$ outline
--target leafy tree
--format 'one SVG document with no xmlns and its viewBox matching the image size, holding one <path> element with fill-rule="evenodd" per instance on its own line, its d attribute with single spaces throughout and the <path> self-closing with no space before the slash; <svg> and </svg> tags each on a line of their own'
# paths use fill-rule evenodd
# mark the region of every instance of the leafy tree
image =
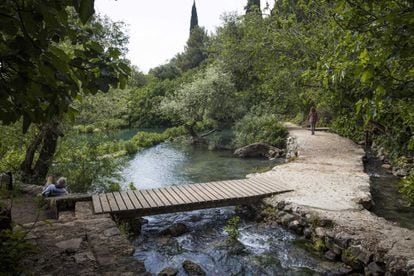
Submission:
<svg viewBox="0 0 414 276">
<path fill-rule="evenodd" d="M 149 71 L 149 74 L 151 74 L 158 78 L 160 80 L 167 80 L 165 79 L 171 80 L 176 78 L 180 76 L 181 75 L 181 71 L 177 66 L 174 61 L 170 61 L 169 63 L 162 65 L 159 66 L 154 68 Z"/>
<path fill-rule="evenodd" d="M 203 72 L 198 73 L 193 81 L 186 83 L 172 95 L 168 95 L 161 103 L 161 110 L 169 116 L 185 126 L 190 134 L 194 137 L 198 136 L 195 129 L 197 123 L 205 121 L 222 122 L 234 120 L 234 118 L 239 111 L 239 107 L 235 93 L 234 86 L 229 75 L 225 72 L 217 65 L 211 65 Z"/>
<path fill-rule="evenodd" d="M 191 30 L 190 35 L 185 47 L 184 52 L 177 55 L 174 60 L 177 66 L 184 72 L 190 69 L 198 67 L 207 57 L 206 49 L 206 45 L 208 40 L 207 34 L 204 28 L 196 26 Z"/>
<path fill-rule="evenodd" d="M 192 30 L 196 27 L 198 27 L 198 20 L 197 11 L 196 7 L 195 0 L 194 0 L 191 13 L 190 28 L 190 34 Z"/>
<path fill-rule="evenodd" d="M 286 139 L 288 134 L 287 128 L 280 124 L 278 119 L 276 116 L 267 114 L 261 116 L 250 114 L 246 114 L 243 118 L 236 123 L 235 128 L 235 134 L 234 145 L 237 147 L 241 147 L 250 144 L 258 142 L 266 143 L 280 148 L 284 148 Z"/>
<path fill-rule="evenodd" d="M 362 118 L 360 125 L 372 130 L 377 139 L 391 154 L 394 158 L 402 154 L 413 155 L 413 150 L 408 146 L 413 139 L 414 125 L 414 103 L 413 99 L 414 67 L 414 56 L 412 50 L 414 46 L 414 28 L 412 22 L 414 14 L 414 4 L 409 1 L 339 1 L 333 8 L 334 13 L 333 20 L 334 25 L 333 34 L 340 38 L 335 50 L 323 57 L 318 76 L 325 86 L 330 89 L 335 96 L 348 104 L 347 108 L 349 113 L 355 114 Z"/>
<path fill-rule="evenodd" d="M 75 111 L 71 105 L 74 99 L 81 99 L 82 95 L 95 94 L 99 91 L 108 91 L 111 86 L 124 86 L 130 69 L 122 59 L 122 49 L 118 49 L 122 42 L 122 35 L 116 38 L 101 22 L 107 26 L 109 21 L 96 18 L 87 23 L 93 12 L 93 1 L 84 0 L 78 1 L 41 1 L 37 0 L 21 1 L 1 1 L 0 28 L 0 101 L 0 119 L 3 124 L 10 124 L 22 118 L 23 130 L 27 131 L 31 123 L 39 124 L 37 134 L 27 149 L 25 159 L 20 166 L 27 181 L 33 178 L 43 179 L 51 163 L 57 144 L 58 137 L 64 135 L 59 125 L 63 115 L 67 115 L 73 119 Z"/>
<path fill-rule="evenodd" d="M 99 41 L 93 41 L 96 37 L 91 31 L 91 25 L 82 26 L 81 21 L 85 23 L 93 13 L 93 0 L 68 1 L 35 0 L 21 1 L 5 0 L 0 3 L 0 30 L 1 34 L 0 43 L 0 119 L 2 123 L 9 124 L 23 118 L 23 127 L 26 132 L 31 123 L 47 122 L 70 111 L 70 105 L 73 99 L 83 94 L 94 94 L 99 91 L 108 91 L 110 85 L 124 84 L 128 73 L 128 66 L 118 59 L 120 54 L 114 47 L 105 48 Z M 77 9 L 77 13 L 72 12 L 73 8 Z"/>
</svg>

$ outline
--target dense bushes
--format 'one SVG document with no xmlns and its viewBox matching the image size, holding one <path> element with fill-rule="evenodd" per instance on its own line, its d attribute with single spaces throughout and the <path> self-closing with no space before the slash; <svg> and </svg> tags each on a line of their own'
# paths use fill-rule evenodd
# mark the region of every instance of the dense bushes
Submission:
<svg viewBox="0 0 414 276">
<path fill-rule="evenodd" d="M 264 115 L 260 116 L 248 114 L 235 124 L 235 135 L 234 144 L 236 147 L 240 147 L 246 145 L 257 142 L 263 142 L 281 148 L 285 147 L 285 143 L 288 132 L 286 128 L 280 124 L 278 120 L 275 116 L 271 115 Z"/>
<path fill-rule="evenodd" d="M 414 206 L 414 170 L 413 170 L 410 175 L 407 176 L 402 179 L 400 183 L 401 187 L 400 186 L 400 191 L 403 195 L 406 200 L 408 201 L 411 206 Z"/>
</svg>

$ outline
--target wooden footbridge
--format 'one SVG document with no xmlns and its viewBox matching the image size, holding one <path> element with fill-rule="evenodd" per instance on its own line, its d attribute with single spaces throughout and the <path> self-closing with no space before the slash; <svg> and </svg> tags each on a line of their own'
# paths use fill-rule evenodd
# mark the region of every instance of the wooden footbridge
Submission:
<svg viewBox="0 0 414 276">
<path fill-rule="evenodd" d="M 273 195 L 291 191 L 292 190 L 272 179 L 263 177 L 257 177 L 249 179 L 222 181 L 203 183 L 182 185 L 151 189 L 106 193 L 92 196 L 93 207 L 96 214 L 108 213 L 121 216 L 144 216 L 193 210 L 236 205 L 253 203 L 263 198 Z"/>
</svg>

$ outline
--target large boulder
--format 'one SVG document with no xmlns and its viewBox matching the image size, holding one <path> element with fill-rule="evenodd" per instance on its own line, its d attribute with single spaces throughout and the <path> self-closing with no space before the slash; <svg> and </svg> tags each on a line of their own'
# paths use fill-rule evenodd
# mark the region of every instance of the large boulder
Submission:
<svg viewBox="0 0 414 276">
<path fill-rule="evenodd" d="M 186 271 L 189 276 L 203 276 L 207 274 L 204 271 L 201 267 L 201 266 L 191 261 L 187 260 L 185 260 L 182 265 L 183 265 L 184 270 Z"/>
<path fill-rule="evenodd" d="M 176 223 L 165 229 L 160 232 L 161 235 L 168 235 L 173 237 L 177 237 L 182 235 L 188 233 L 189 231 L 188 227 L 185 224 L 181 223 Z"/>
<path fill-rule="evenodd" d="M 234 155 L 241 158 L 254 157 L 258 157 L 275 158 L 279 157 L 282 155 L 283 151 L 277 148 L 272 146 L 265 143 L 255 143 L 239 148 L 234 151 Z"/>
</svg>

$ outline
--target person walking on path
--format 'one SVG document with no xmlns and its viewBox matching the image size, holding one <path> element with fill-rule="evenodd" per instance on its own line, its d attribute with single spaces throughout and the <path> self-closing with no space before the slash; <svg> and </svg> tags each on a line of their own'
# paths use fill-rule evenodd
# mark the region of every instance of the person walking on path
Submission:
<svg viewBox="0 0 414 276">
<path fill-rule="evenodd" d="M 314 135 L 316 123 L 318 120 L 318 115 L 316 111 L 315 107 L 312 107 L 308 115 L 307 119 L 311 127 L 311 134 Z"/>
</svg>

